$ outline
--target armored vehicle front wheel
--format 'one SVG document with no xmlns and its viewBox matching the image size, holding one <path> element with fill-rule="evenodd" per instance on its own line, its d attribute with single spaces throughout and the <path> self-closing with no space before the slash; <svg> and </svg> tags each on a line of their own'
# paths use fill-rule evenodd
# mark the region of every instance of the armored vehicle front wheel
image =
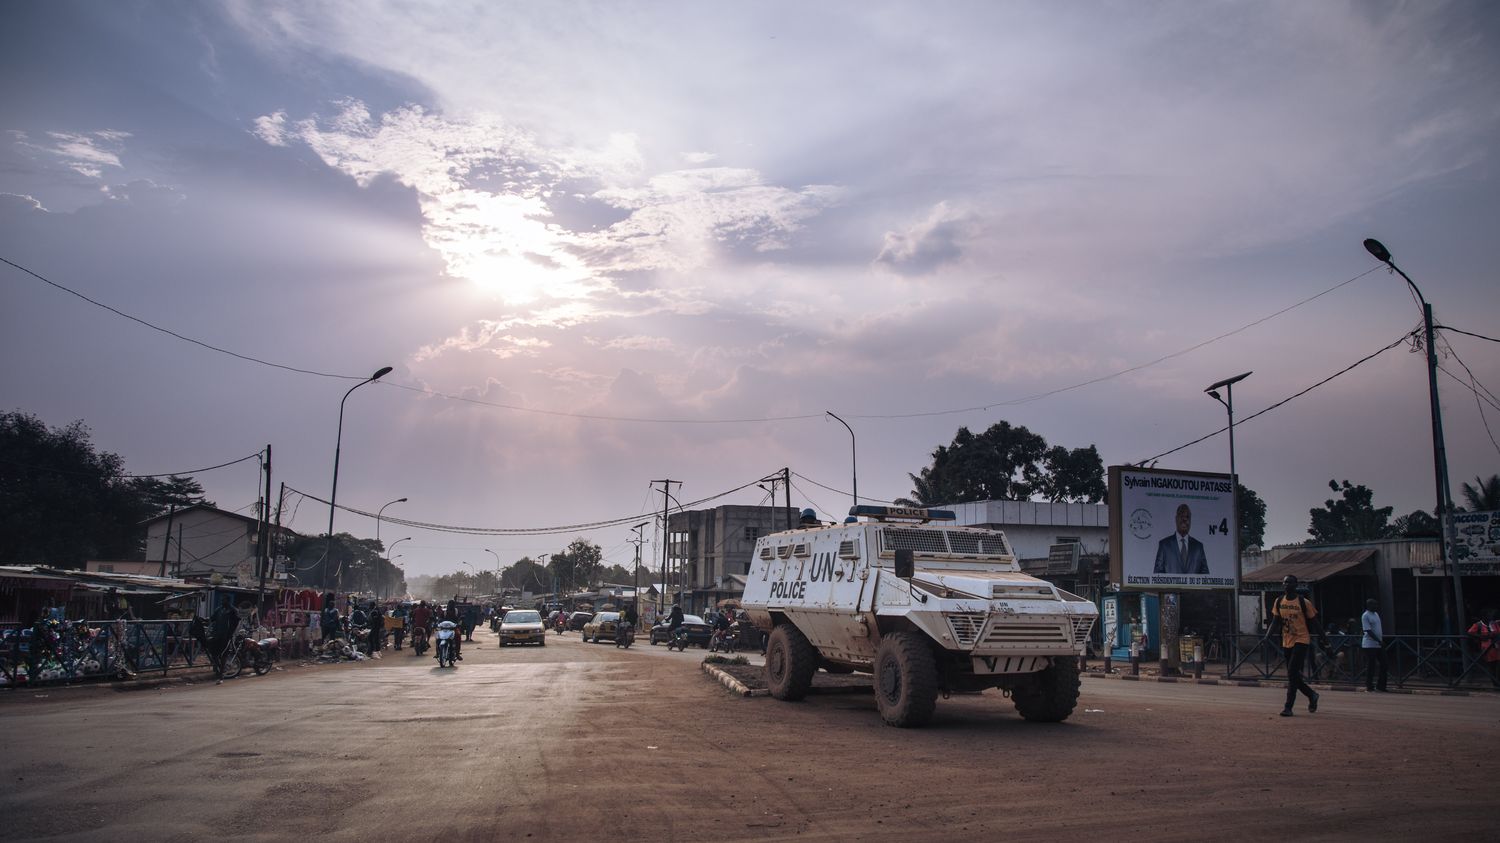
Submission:
<svg viewBox="0 0 1500 843">
<path fill-rule="evenodd" d="M 777 626 L 770 635 L 766 655 L 766 674 L 771 695 L 779 700 L 792 701 L 803 699 L 808 692 L 819 663 L 817 651 L 800 631 L 788 622 Z"/>
<path fill-rule="evenodd" d="M 878 709 L 885 722 L 896 727 L 920 726 L 928 722 L 934 712 L 939 689 L 936 661 L 925 637 L 913 632 L 894 632 L 884 637 L 877 650 L 874 667 L 874 690 Z"/>
<path fill-rule="evenodd" d="M 1015 706 L 1024 719 L 1036 722 L 1061 722 L 1071 715 L 1076 706 L 1080 688 L 1080 683 L 1077 659 L 1073 657 L 1053 658 L 1050 666 L 1025 678 L 1013 688 L 1011 693 Z"/>
</svg>

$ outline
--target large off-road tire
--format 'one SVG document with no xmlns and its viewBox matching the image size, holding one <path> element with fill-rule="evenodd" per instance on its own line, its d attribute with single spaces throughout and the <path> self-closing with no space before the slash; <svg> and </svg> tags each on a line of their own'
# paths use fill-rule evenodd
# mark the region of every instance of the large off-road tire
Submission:
<svg viewBox="0 0 1500 843">
<path fill-rule="evenodd" d="M 1012 690 L 1011 694 L 1016 708 L 1023 718 L 1035 722 L 1060 722 L 1069 717 L 1076 707 L 1080 688 L 1078 664 L 1076 657 L 1055 657 L 1049 667 L 1026 678 Z"/>
<path fill-rule="evenodd" d="M 765 669 L 771 696 L 784 701 L 802 700 L 808 692 L 819 663 L 817 651 L 800 631 L 789 622 L 777 626 L 771 634 L 766 656 Z"/>
<path fill-rule="evenodd" d="M 887 724 L 899 727 L 912 727 L 927 724 L 934 712 L 939 691 L 936 659 L 926 639 L 916 632 L 894 632 L 884 637 L 877 650 L 874 666 L 874 689 L 877 706 L 882 718 Z"/>
</svg>

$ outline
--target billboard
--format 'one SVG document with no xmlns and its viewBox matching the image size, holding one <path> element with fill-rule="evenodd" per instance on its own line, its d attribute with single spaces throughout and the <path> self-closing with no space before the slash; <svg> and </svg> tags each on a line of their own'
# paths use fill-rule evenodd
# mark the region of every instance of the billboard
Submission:
<svg viewBox="0 0 1500 843">
<path fill-rule="evenodd" d="M 1450 539 L 1450 559 L 1458 565 L 1459 573 L 1464 576 L 1481 575 L 1500 573 L 1500 511 L 1483 511 L 1479 512 L 1458 512 L 1448 516 L 1448 535 Z"/>
<path fill-rule="evenodd" d="M 1217 589 L 1233 589 L 1235 582 L 1235 538 L 1237 529 L 1232 477 L 1222 474 L 1113 466 L 1109 468 L 1111 579 L 1127 590 L 1163 591 Z"/>
</svg>

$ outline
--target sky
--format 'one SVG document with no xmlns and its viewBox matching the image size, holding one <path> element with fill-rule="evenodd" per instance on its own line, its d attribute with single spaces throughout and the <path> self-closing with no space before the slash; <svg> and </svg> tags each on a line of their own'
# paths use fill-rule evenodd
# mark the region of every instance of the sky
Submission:
<svg viewBox="0 0 1500 843">
<path fill-rule="evenodd" d="M 790 466 L 793 505 L 840 518 L 852 502 L 851 433 L 862 499 L 894 500 L 962 425 L 977 432 L 1003 419 L 1069 448 L 1097 445 L 1107 466 L 1143 461 L 1224 427 L 1226 409 L 1202 393 L 1210 383 L 1251 370 L 1233 393 L 1242 420 L 1394 343 L 1422 321 L 1412 295 L 1360 243 L 1378 237 L 1430 301 L 1439 324 L 1500 336 L 1500 291 L 1490 250 L 1500 217 L 1500 9 L 1490 2 L 786 3 L 115 2 L 20 2 L 0 8 L 0 256 L 119 313 L 0 264 L 0 405 L 60 426 L 79 419 L 136 474 L 193 471 L 273 447 L 273 480 L 290 488 L 282 522 L 306 534 L 326 530 L 330 484 L 339 441 L 338 503 L 391 517 L 491 534 L 378 525 L 410 575 L 488 567 L 562 549 L 577 535 L 601 544 L 607 563 L 630 563 L 630 528 L 663 506 L 650 481 L 671 477 L 677 502 L 762 503 L 756 480 Z M 1425 357 L 1406 343 L 1235 429 L 1238 473 L 1268 504 L 1267 544 L 1302 541 L 1332 478 L 1366 485 L 1398 515 L 1435 505 Z M 1500 472 L 1500 348 L 1488 340 L 1443 331 L 1440 388 L 1452 484 Z M 249 509 L 257 499 L 257 462 L 193 474 L 223 509 Z M 1228 471 L 1228 440 L 1223 434 L 1161 458 L 1158 468 Z M 340 511 L 335 529 L 375 538 L 374 519 Z M 501 531 L 622 523 L 536 535 Z M 347 395 L 345 391 L 384 365 L 392 373 Z"/>
</svg>

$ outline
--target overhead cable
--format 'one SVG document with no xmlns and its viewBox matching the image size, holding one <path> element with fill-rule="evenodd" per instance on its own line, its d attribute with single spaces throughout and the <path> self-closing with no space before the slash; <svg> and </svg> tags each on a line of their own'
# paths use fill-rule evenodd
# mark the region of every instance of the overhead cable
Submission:
<svg viewBox="0 0 1500 843">
<path fill-rule="evenodd" d="M 1293 400 L 1323 385 L 1348 372 L 1379 355 L 1415 338 L 1419 332 L 1414 330 L 1376 351 L 1339 371 L 1284 399 L 1240 420 L 1237 424 L 1242 424 L 1280 407 Z M 1136 465 L 1142 465 L 1177 452 L 1225 432 L 1230 428 L 1226 426 L 1177 447 L 1132 463 Z"/>
</svg>

